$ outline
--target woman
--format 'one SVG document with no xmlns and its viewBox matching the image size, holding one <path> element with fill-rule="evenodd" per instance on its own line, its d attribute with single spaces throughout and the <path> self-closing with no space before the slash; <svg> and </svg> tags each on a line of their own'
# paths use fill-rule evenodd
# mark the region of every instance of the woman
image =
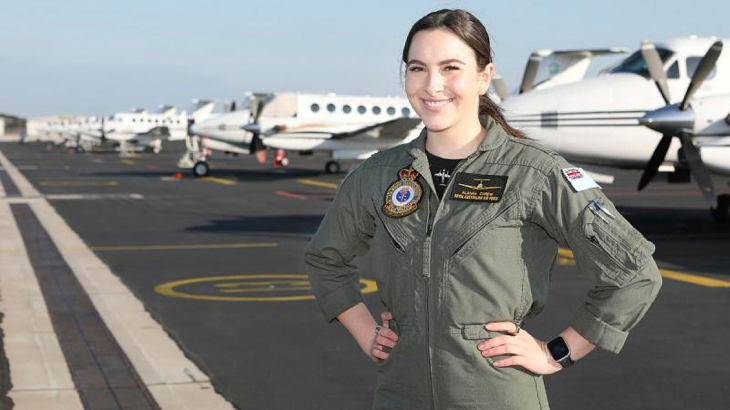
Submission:
<svg viewBox="0 0 730 410">
<path fill-rule="evenodd" d="M 486 92 L 494 69 L 487 32 L 477 18 L 463 10 L 442 10 L 424 16 L 412 27 L 403 49 L 407 97 L 425 124 L 425 131 L 413 142 L 374 155 L 348 175 L 304 256 L 308 274 L 323 315 L 329 321 L 340 320 L 367 355 L 380 364 L 374 409 L 541 409 L 549 408 L 541 376 L 555 373 L 586 355 L 596 346 L 618 354 L 629 331 L 645 313 L 661 286 L 661 277 L 651 256 L 655 248 L 623 218 L 588 175 L 509 126 Z M 571 248 L 579 269 L 596 283 L 563 331 L 549 343 L 536 339 L 521 327 L 525 320 L 540 313 L 546 302 L 551 273 L 559 246 Z M 363 302 L 353 258 L 370 250 L 375 253 L 375 273 L 381 298 L 388 311 L 383 316 L 383 327 L 378 326 Z"/>
</svg>

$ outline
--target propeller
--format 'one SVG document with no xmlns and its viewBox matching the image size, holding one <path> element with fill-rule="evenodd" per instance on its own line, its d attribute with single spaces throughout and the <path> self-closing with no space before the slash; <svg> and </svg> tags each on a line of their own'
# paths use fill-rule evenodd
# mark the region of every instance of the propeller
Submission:
<svg viewBox="0 0 730 410">
<path fill-rule="evenodd" d="M 717 41 L 708 50 L 700 62 L 693 76 L 681 104 L 670 104 L 671 99 L 666 82 L 666 77 L 661 66 L 661 61 L 655 47 L 651 44 L 643 43 L 641 50 L 651 76 L 668 105 L 645 115 L 639 119 L 639 123 L 664 134 L 653 153 L 644 170 L 638 186 L 638 190 L 644 189 L 656 174 L 660 165 L 664 160 L 672 139 L 676 135 L 680 140 L 683 152 L 692 174 L 695 180 L 700 187 L 703 195 L 713 208 L 717 208 L 717 201 L 709 172 L 701 158 L 699 150 L 692 141 L 692 131 L 694 127 L 695 117 L 694 112 L 690 109 L 689 102 L 695 93 L 701 86 L 715 66 L 724 45 L 721 41 Z"/>
<path fill-rule="evenodd" d="M 252 138 L 249 147 L 249 153 L 255 153 L 267 149 L 260 138 L 261 130 L 259 120 L 265 106 L 266 102 L 270 99 L 270 95 L 253 93 L 249 97 L 250 121 L 247 125 L 242 128 L 252 133 Z"/>
</svg>

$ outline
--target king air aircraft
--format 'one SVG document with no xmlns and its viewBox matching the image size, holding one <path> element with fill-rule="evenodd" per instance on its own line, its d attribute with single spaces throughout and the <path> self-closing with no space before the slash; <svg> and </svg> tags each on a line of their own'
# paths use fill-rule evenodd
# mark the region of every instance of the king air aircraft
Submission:
<svg viewBox="0 0 730 410">
<path fill-rule="evenodd" d="M 192 169 L 196 177 L 209 174 L 208 155 L 209 150 L 217 150 L 237 154 L 255 154 L 260 162 L 265 162 L 267 148 L 278 150 L 275 164 L 285 165 L 288 161 L 283 153 L 287 151 L 295 151 L 305 155 L 323 151 L 330 157 L 325 166 L 325 171 L 332 174 L 341 170 L 340 160 L 364 159 L 378 151 L 398 145 L 416 138 L 422 128 L 420 119 L 413 113 L 406 99 L 390 97 L 339 96 L 334 94 L 313 94 L 279 93 L 274 94 L 250 94 L 249 99 L 249 108 L 216 116 L 202 122 L 195 121 L 190 127 L 191 136 L 188 142 L 188 150 L 178 162 L 178 166 Z"/>
<path fill-rule="evenodd" d="M 730 194 L 716 196 L 710 174 L 730 175 L 730 49 L 730 40 L 690 36 L 653 44 L 643 42 L 641 48 L 616 65 L 603 71 L 596 77 L 582 79 L 590 57 L 622 50 L 583 50 L 559 52 L 546 51 L 533 53 L 528 63 L 518 95 L 509 96 L 503 83 L 497 78 L 494 84 L 503 101 L 502 105 L 511 124 L 522 129 L 532 138 L 555 150 L 568 159 L 579 163 L 644 170 L 637 189 L 642 190 L 659 172 L 666 173 L 670 182 L 689 182 L 691 176 L 699 186 L 716 219 L 730 220 Z"/>
</svg>

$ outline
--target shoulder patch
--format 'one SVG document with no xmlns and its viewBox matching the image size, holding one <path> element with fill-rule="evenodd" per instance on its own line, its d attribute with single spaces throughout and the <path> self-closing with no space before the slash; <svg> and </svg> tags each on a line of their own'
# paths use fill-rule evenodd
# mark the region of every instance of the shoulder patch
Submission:
<svg viewBox="0 0 730 410">
<path fill-rule="evenodd" d="M 581 168 L 572 167 L 562 169 L 562 173 L 573 188 L 577 192 L 583 191 L 588 189 L 597 188 L 602 188 Z"/>
</svg>

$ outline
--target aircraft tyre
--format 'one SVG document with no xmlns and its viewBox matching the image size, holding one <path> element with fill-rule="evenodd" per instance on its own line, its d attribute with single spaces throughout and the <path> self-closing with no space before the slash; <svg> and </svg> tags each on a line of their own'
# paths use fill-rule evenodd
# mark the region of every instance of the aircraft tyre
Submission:
<svg viewBox="0 0 730 410">
<path fill-rule="evenodd" d="M 721 194 L 717 198 L 718 207 L 711 209 L 711 214 L 716 220 L 726 222 L 730 222 L 730 195 L 726 194 Z"/>
<path fill-rule="evenodd" d="M 83 154 L 85 151 L 84 147 L 80 145 L 79 145 L 75 147 L 75 152 L 79 154 Z"/>
<path fill-rule="evenodd" d="M 335 161 L 328 161 L 325 165 L 325 169 L 326 173 L 331 174 L 335 174 L 340 172 L 341 171 L 341 167 L 339 163 Z"/>
<path fill-rule="evenodd" d="M 193 173 L 196 177 L 203 177 L 208 175 L 210 170 L 209 166 L 208 165 L 205 161 L 199 161 L 194 164 L 194 165 L 192 169 Z"/>
</svg>

